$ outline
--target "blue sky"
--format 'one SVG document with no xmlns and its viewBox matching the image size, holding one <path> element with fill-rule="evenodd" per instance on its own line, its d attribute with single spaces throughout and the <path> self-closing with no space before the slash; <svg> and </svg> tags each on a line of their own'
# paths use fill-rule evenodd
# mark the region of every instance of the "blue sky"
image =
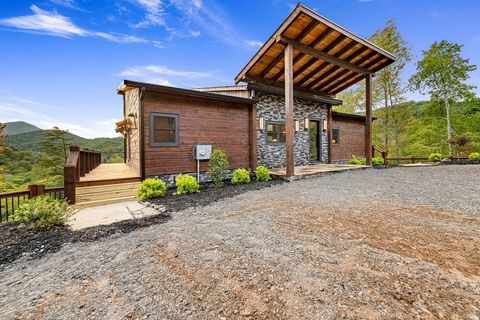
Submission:
<svg viewBox="0 0 480 320">
<path fill-rule="evenodd" d="M 122 117 L 122 99 L 114 91 L 123 78 L 189 88 L 193 87 L 232 84 L 234 77 L 295 6 L 295 2 L 276 0 L 237 1 L 199 0 L 18 0 L 12 1 L 0 0 L 0 41 L 1 45 L 0 74 L 0 122 L 23 120 L 44 128 L 59 126 L 85 137 L 114 136 L 114 122 Z M 464 44 L 463 54 L 475 64 L 480 64 L 480 29 L 478 25 L 480 0 L 305 0 L 304 4 L 359 35 L 367 37 L 383 26 L 388 19 L 394 18 L 414 53 L 414 61 L 434 42 L 443 39 Z M 480 70 L 472 74 L 471 83 L 480 86 Z M 405 79 L 414 72 L 414 62 L 405 69 Z M 410 98 L 422 98 L 414 93 L 409 93 Z"/>
</svg>

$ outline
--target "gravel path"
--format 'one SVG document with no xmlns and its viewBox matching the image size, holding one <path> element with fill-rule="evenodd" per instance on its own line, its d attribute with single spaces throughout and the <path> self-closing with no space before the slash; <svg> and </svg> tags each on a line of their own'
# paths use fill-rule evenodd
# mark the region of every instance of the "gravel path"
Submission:
<svg viewBox="0 0 480 320">
<path fill-rule="evenodd" d="M 123 235 L 115 235 L 96 242 L 67 244 L 60 251 L 36 260 L 20 259 L 7 267 L 0 276 L 0 319 L 207 319 L 257 318 L 328 319 L 413 319 L 477 319 L 480 314 L 480 165 L 414 168 L 372 169 L 337 174 L 306 180 L 297 181 L 243 194 L 196 210 L 189 209 L 174 213 L 172 220 Z"/>
</svg>

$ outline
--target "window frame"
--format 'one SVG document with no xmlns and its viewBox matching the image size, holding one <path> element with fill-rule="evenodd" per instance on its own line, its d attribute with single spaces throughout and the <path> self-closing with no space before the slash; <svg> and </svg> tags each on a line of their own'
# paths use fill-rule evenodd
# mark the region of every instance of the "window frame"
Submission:
<svg viewBox="0 0 480 320">
<path fill-rule="evenodd" d="M 332 127 L 332 134 L 331 141 L 332 145 L 340 145 L 340 128 L 338 127 Z M 337 130 L 337 138 L 335 143 L 333 143 L 334 131 L 335 130 Z"/>
<path fill-rule="evenodd" d="M 285 142 L 279 141 L 275 142 L 271 141 L 268 140 L 269 131 L 268 130 L 268 126 L 269 124 L 276 125 L 283 125 L 285 128 L 285 122 L 279 121 L 266 121 L 265 124 L 266 126 L 265 131 L 265 135 L 266 143 L 269 144 L 275 144 L 273 145 L 280 144 L 285 144 Z M 274 132 L 280 135 L 283 133 L 281 132 Z M 284 133 L 285 137 L 285 141 L 286 139 L 286 132 Z M 279 135 L 279 139 L 280 141 L 280 137 Z"/>
<path fill-rule="evenodd" d="M 149 145 L 152 147 L 175 147 L 179 146 L 179 115 L 174 113 L 151 112 L 150 115 L 149 141 Z M 175 121 L 175 141 L 173 142 L 156 142 L 154 141 L 155 121 L 155 117 L 173 118 Z"/>
</svg>

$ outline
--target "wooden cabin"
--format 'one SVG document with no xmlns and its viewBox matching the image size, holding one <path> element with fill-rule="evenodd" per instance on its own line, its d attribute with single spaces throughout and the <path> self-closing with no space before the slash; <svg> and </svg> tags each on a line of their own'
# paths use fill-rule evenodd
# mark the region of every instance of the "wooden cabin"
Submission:
<svg viewBox="0 0 480 320">
<path fill-rule="evenodd" d="M 230 169 L 241 168 L 254 169 L 258 164 L 270 168 L 286 168 L 286 177 L 294 175 L 294 167 L 317 163 L 346 162 L 352 155 L 366 159 L 367 164 L 371 164 L 372 153 L 371 136 L 372 113 L 371 86 L 371 75 L 395 61 L 394 56 L 298 3 L 292 12 L 239 73 L 235 79 L 236 84 L 244 81 L 244 85 L 203 88 L 191 90 L 125 80 L 116 91 L 123 96 L 124 121 L 121 127 L 125 137 L 125 163 L 138 172 L 140 178 L 153 177 L 163 178 L 170 186 L 178 173 L 197 173 L 202 180 L 207 167 L 207 160 L 196 161 L 199 148 L 223 148 L 229 156 Z M 333 107 L 342 104 L 334 95 L 364 79 L 366 83 L 366 116 L 344 114 L 333 111 Z"/>
</svg>

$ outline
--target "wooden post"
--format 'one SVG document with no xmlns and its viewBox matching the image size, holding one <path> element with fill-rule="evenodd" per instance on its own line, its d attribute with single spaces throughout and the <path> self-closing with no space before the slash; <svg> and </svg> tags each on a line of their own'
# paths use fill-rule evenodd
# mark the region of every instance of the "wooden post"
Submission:
<svg viewBox="0 0 480 320">
<path fill-rule="evenodd" d="M 76 170 L 75 166 L 71 165 L 73 166 L 65 166 L 64 169 L 64 194 L 69 204 L 75 204 L 76 198 Z"/>
<path fill-rule="evenodd" d="M 413 165 L 414 164 L 416 163 L 416 159 L 413 155 L 411 159 Z"/>
<path fill-rule="evenodd" d="M 332 106 L 330 105 L 328 105 L 328 110 L 327 117 L 328 115 L 327 122 L 327 127 L 328 135 L 327 133 L 328 139 L 328 164 L 332 164 L 333 160 L 332 149 L 332 142 L 333 130 L 332 125 L 333 127 L 333 117 Z"/>
<path fill-rule="evenodd" d="M 293 94 L 293 48 L 291 44 L 287 44 L 284 51 L 285 71 L 285 108 L 286 120 L 285 124 L 286 136 L 286 177 L 288 178 L 294 176 L 294 124 L 293 111 L 294 107 Z"/>
<path fill-rule="evenodd" d="M 35 184 L 31 185 L 28 185 L 29 194 L 28 197 L 30 199 L 36 196 L 37 196 L 37 185 L 33 185 Z"/>
<path fill-rule="evenodd" d="M 365 135 L 365 149 L 366 165 L 372 165 L 372 97 L 371 78 L 371 74 L 366 74 L 366 112 Z"/>
<path fill-rule="evenodd" d="M 257 127 L 256 112 L 256 108 L 255 104 L 253 104 L 250 110 L 250 163 L 252 172 L 256 169 L 257 163 Z"/>
<path fill-rule="evenodd" d="M 384 165 L 387 166 L 387 156 L 385 151 L 382 151 L 382 157 L 384 161 Z"/>
</svg>

